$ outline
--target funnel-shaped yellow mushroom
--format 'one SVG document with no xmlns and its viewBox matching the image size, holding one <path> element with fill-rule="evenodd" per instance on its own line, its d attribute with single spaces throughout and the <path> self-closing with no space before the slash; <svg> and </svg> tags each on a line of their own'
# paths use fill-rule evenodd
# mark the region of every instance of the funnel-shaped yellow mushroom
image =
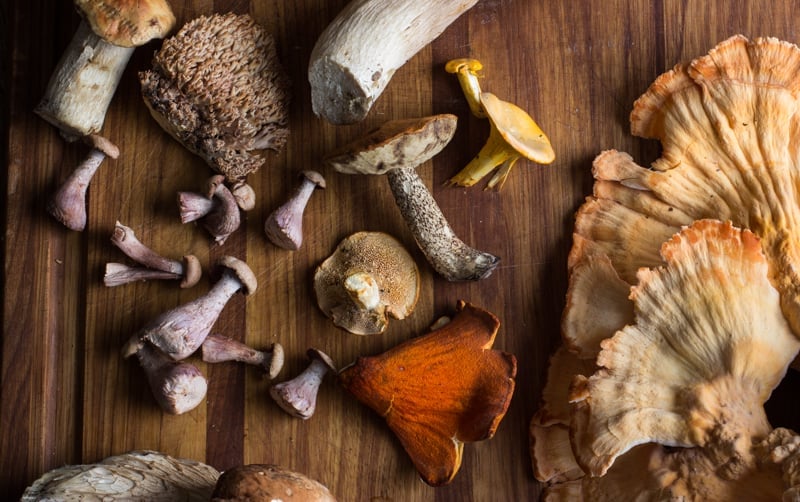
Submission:
<svg viewBox="0 0 800 502">
<path fill-rule="evenodd" d="M 472 186 L 489 173 L 499 167 L 497 172 L 488 183 L 487 188 L 501 188 L 515 163 L 523 157 L 541 164 L 548 164 L 554 162 L 555 154 L 547 136 L 529 114 L 514 104 L 501 100 L 491 93 L 481 91 L 478 81 L 478 71 L 483 67 L 479 61 L 472 59 L 457 59 L 449 62 L 445 67 L 446 71 L 456 74 L 473 114 L 479 117 L 487 117 L 490 122 L 490 132 L 488 140 L 473 160 L 455 176 L 450 179 L 448 183 L 463 186 Z"/>
</svg>

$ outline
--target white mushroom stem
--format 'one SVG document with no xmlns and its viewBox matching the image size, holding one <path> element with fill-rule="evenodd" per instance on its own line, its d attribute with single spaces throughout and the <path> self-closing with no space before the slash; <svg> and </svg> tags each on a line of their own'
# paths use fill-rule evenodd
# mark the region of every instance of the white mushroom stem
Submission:
<svg viewBox="0 0 800 502">
<path fill-rule="evenodd" d="M 99 132 L 102 127 L 108 107 L 115 92 L 125 68 L 135 48 L 110 44 L 94 33 L 86 21 L 82 20 L 75 34 L 53 73 L 41 101 L 35 110 L 42 118 L 56 126 L 69 141 L 84 136 Z"/>
<path fill-rule="evenodd" d="M 139 361 L 146 374 L 152 392 L 157 402 L 165 412 L 176 415 L 184 413 L 196 408 L 205 397 L 207 392 L 207 380 L 196 366 L 185 362 L 176 362 L 148 343 L 143 343 L 136 354 Z"/>
<path fill-rule="evenodd" d="M 325 188 L 325 181 L 321 174 L 314 171 L 304 171 L 301 183 L 292 196 L 282 205 L 273 211 L 265 221 L 265 232 L 270 241 L 278 247 L 289 250 L 298 250 L 302 244 L 303 234 L 303 214 L 312 194 L 316 188 Z"/>
<path fill-rule="evenodd" d="M 477 0 L 450 1 L 444 0 L 352 0 L 320 35 L 310 57 L 308 76 L 311 87 L 312 106 L 314 113 L 335 124 L 347 124 L 362 120 L 386 87 L 396 70 L 437 37 L 457 18 L 475 4 Z"/>
<path fill-rule="evenodd" d="M 450 281 L 478 280 L 488 277 L 499 263 L 499 258 L 489 253 L 472 248 L 459 239 L 448 223 L 432 195 L 413 167 L 391 169 L 387 174 L 390 187 L 402 216 L 427 260 L 438 273 Z"/>
<path fill-rule="evenodd" d="M 316 402 L 319 388 L 324 377 L 328 371 L 334 370 L 334 366 L 330 358 L 326 354 L 311 348 L 308 353 L 312 360 L 309 366 L 299 375 L 291 380 L 274 385 L 270 389 L 270 395 L 282 409 L 294 417 L 306 420 L 313 416 L 316 406 Z"/>
<path fill-rule="evenodd" d="M 202 360 L 209 363 L 217 363 L 233 361 L 264 367 L 270 379 L 274 379 L 283 367 L 284 359 L 284 352 L 282 346 L 278 343 L 273 343 L 269 350 L 259 351 L 241 342 L 225 336 L 210 333 L 202 345 Z"/>
<path fill-rule="evenodd" d="M 363 310 L 375 310 L 380 304 L 380 289 L 376 280 L 371 274 L 365 273 L 354 273 L 345 278 L 343 285 L 346 290 L 355 304 Z"/>
<path fill-rule="evenodd" d="M 113 262 L 106 263 L 104 277 L 104 285 L 108 287 L 113 287 L 128 284 L 134 282 L 153 280 L 174 280 L 181 279 L 181 275 L 170 272 L 141 267 L 132 267 L 124 264 Z"/>
</svg>

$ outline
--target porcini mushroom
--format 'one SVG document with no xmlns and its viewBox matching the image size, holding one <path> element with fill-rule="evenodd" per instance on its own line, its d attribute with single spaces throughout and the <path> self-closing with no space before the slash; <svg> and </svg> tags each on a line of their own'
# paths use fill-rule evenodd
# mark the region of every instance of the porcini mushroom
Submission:
<svg viewBox="0 0 800 502">
<path fill-rule="evenodd" d="M 514 104 L 501 100 L 491 93 L 481 91 L 476 74 L 482 67 L 479 61 L 471 59 L 456 59 L 447 63 L 446 70 L 457 75 L 473 115 L 488 118 L 490 123 L 490 133 L 487 141 L 475 158 L 448 182 L 461 186 L 472 186 L 493 170 L 499 167 L 498 171 L 487 184 L 487 188 L 501 188 L 505 182 L 510 171 L 519 159 L 526 158 L 540 164 L 551 164 L 555 159 L 555 154 L 548 138 L 529 114 Z"/>
<path fill-rule="evenodd" d="M 270 389 L 270 395 L 281 408 L 292 416 L 306 420 L 312 417 L 316 409 L 316 401 L 320 385 L 325 375 L 330 371 L 335 372 L 336 368 L 331 358 L 323 352 L 317 349 L 311 348 L 306 352 L 311 361 L 307 368 L 296 377 L 290 380 L 273 385 Z"/>
<path fill-rule="evenodd" d="M 208 502 L 221 475 L 214 467 L 194 460 L 173 457 L 164 453 L 148 450 L 136 450 L 105 458 L 96 464 L 66 465 L 47 472 L 29 486 L 22 495 L 21 502 L 37 502 L 47 500 L 143 500 L 158 501 L 181 500 L 189 502 Z"/>
<path fill-rule="evenodd" d="M 149 0 L 138 2 L 118 0 L 76 0 L 75 4 L 81 16 L 80 25 L 53 73 L 35 112 L 45 120 L 58 128 L 62 136 L 70 142 L 82 137 L 91 147 L 89 154 L 61 186 L 48 206 L 48 211 L 68 228 L 78 231 L 85 229 L 86 219 L 85 196 L 89 183 L 107 155 L 116 159 L 120 151 L 110 141 L 99 136 L 108 108 L 124 70 L 135 48 L 153 39 L 165 36 L 174 26 L 175 18 L 166 0 Z"/>
<path fill-rule="evenodd" d="M 302 179 L 301 183 L 294 193 L 286 202 L 270 213 L 265 222 L 265 232 L 270 241 L 277 246 L 289 250 L 298 250 L 302 244 L 303 234 L 302 228 L 303 214 L 313 191 L 319 188 L 324 189 L 326 184 L 322 175 L 315 171 L 302 171 Z"/>
<path fill-rule="evenodd" d="M 440 35 L 451 23 L 475 4 L 477 0 L 453 2 L 442 0 L 405 0 L 388 2 L 383 0 L 351 0 L 320 35 L 311 53 L 308 70 L 313 112 L 334 124 L 350 124 L 362 120 L 386 87 L 395 72 L 420 50 Z"/>
<path fill-rule="evenodd" d="M 111 287 L 141 280 L 166 279 L 181 280 L 180 287 L 185 288 L 194 286 L 199 280 L 202 274 L 200 263 L 195 255 L 185 255 L 181 261 L 174 260 L 162 256 L 143 244 L 136 236 L 133 230 L 117 221 L 111 239 L 112 243 L 124 253 L 143 267 L 131 267 L 118 263 L 107 263 L 104 278 L 104 285 Z"/>
<path fill-rule="evenodd" d="M 215 243 L 222 245 L 233 232 L 239 228 L 241 220 L 238 202 L 234 196 L 224 183 L 224 175 L 214 175 L 207 181 L 205 193 L 200 193 L 180 191 L 177 196 L 181 220 L 182 224 L 198 220 L 214 239 Z"/>
<path fill-rule="evenodd" d="M 325 162 L 340 172 L 350 174 L 386 174 L 391 189 L 399 210 L 421 250 L 435 271 L 450 281 L 478 280 L 488 277 L 499 263 L 499 258 L 489 253 L 480 251 L 467 245 L 455 235 L 432 195 L 416 171 L 417 167 L 430 159 L 445 147 L 455 133 L 457 118 L 453 115 L 442 114 L 423 118 L 390 121 L 363 137 L 346 145 L 326 156 Z"/>
<path fill-rule="evenodd" d="M 183 361 L 175 361 L 148 342 L 144 342 L 137 345 L 136 356 L 146 375 L 152 394 L 163 411 L 177 416 L 192 410 L 198 406 L 206 396 L 208 385 L 206 379 L 200 370 L 193 364 Z"/>
<path fill-rule="evenodd" d="M 174 37 L 167 38 L 153 59 L 153 68 L 139 74 L 144 100 L 154 118 L 166 131 L 191 152 L 202 157 L 213 170 L 224 176 L 226 181 L 245 190 L 246 177 L 264 164 L 265 160 L 257 151 L 267 149 L 281 151 L 288 137 L 288 107 L 290 99 L 290 81 L 279 61 L 273 38 L 249 16 L 227 13 L 199 17 L 185 24 Z"/>
<path fill-rule="evenodd" d="M 145 343 L 149 342 L 174 360 L 184 359 L 200 348 L 226 304 L 235 293 L 241 292 L 248 297 L 256 291 L 257 283 L 255 276 L 250 268 L 245 262 L 231 256 L 223 256 L 216 261 L 215 268 L 219 278 L 207 293 L 192 301 L 163 313 L 140 329 L 127 343 L 123 351 L 124 358 L 137 353 Z"/>
<path fill-rule="evenodd" d="M 211 502 L 260 501 L 336 502 L 327 487 L 305 475 L 271 464 L 248 464 L 227 470 L 219 477 L 211 499 Z"/>
<path fill-rule="evenodd" d="M 216 363 L 232 361 L 241 362 L 262 367 L 270 380 L 274 379 L 282 369 L 285 359 L 283 347 L 278 343 L 273 343 L 269 349 L 261 351 L 255 349 L 242 342 L 220 335 L 212 333 L 206 337 L 201 346 L 202 360 L 211 363 Z"/>
<path fill-rule="evenodd" d="M 489 312 L 460 301 L 456 315 L 441 328 L 403 343 L 378 356 L 362 357 L 339 373 L 340 383 L 359 400 L 385 418 L 389 427 L 397 436 L 424 481 L 431 486 L 440 486 L 452 481 L 460 467 L 464 443 L 492 438 L 508 408 L 515 386 L 516 358 L 511 354 L 491 349 L 499 326 L 499 320 Z"/>
<path fill-rule="evenodd" d="M 389 316 L 402 320 L 412 313 L 419 297 L 420 283 L 419 271 L 413 259 L 400 242 L 390 235 L 380 232 L 359 232 L 344 239 L 330 256 L 317 267 L 314 276 L 314 290 L 318 305 L 325 315 L 332 319 L 334 324 L 354 334 L 366 335 L 383 333 L 387 329 Z"/>
</svg>

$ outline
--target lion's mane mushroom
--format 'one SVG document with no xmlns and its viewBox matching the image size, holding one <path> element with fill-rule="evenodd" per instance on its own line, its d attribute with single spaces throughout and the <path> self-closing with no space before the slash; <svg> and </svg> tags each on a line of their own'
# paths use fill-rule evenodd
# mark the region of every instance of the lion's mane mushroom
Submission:
<svg viewBox="0 0 800 502">
<path fill-rule="evenodd" d="M 144 500 L 165 502 L 179 500 L 190 502 L 208 502 L 221 474 L 213 467 L 196 461 L 174 457 L 156 451 L 138 450 L 106 458 L 95 464 L 68 465 L 47 472 L 28 487 L 22 495 L 21 502 L 36 502 L 46 500 Z"/>
<path fill-rule="evenodd" d="M 379 334 L 386 330 L 390 316 L 401 321 L 412 313 L 419 297 L 420 279 L 419 271 L 413 259 L 400 242 L 390 235 L 380 232 L 358 232 L 342 240 L 333 253 L 318 266 L 314 275 L 314 290 L 318 305 L 324 314 L 332 319 L 333 323 L 351 333 L 362 335 Z"/>
<path fill-rule="evenodd" d="M 317 115 L 334 124 L 350 124 L 364 119 L 374 103 L 384 90 L 395 72 L 420 50 L 434 40 L 454 21 L 475 4 L 478 0 L 465 0 L 454 2 L 443 0 L 352 0 L 327 27 L 320 35 L 311 53 L 308 71 L 313 111 Z"/>
<path fill-rule="evenodd" d="M 339 373 L 340 383 L 359 400 L 385 418 L 390 429 L 396 434 L 423 480 L 429 485 L 438 486 L 451 482 L 460 468 L 464 443 L 489 439 L 493 436 L 508 408 L 515 386 L 516 358 L 511 354 L 491 349 L 499 326 L 499 320 L 491 313 L 464 302 L 459 302 L 458 311 L 451 321 L 436 330 L 403 343 L 378 356 L 362 357 Z"/>
<path fill-rule="evenodd" d="M 185 24 L 176 35 L 165 40 L 153 59 L 153 68 L 139 74 L 144 100 L 157 122 L 184 147 L 203 158 L 213 170 L 223 175 L 231 185 L 244 187 L 245 178 L 264 164 L 264 158 L 252 152 L 265 149 L 281 150 L 288 138 L 288 109 L 290 98 L 290 81 L 279 61 L 273 38 L 249 16 L 229 13 L 199 17 Z"/>
<path fill-rule="evenodd" d="M 418 119 L 395 120 L 384 123 L 381 127 L 327 155 L 324 161 L 339 172 L 350 174 L 385 174 L 399 210 L 421 250 L 435 271 L 450 281 L 480 280 L 489 276 L 500 262 L 498 257 L 468 246 L 456 236 L 430 192 L 418 174 L 416 168 L 440 152 L 451 140 L 456 129 L 457 117 L 449 114 L 442 114 Z"/>
<path fill-rule="evenodd" d="M 211 499 L 212 502 L 262 501 L 336 502 L 327 487 L 303 474 L 270 464 L 248 464 L 230 469 L 222 473 L 218 480 Z"/>
</svg>

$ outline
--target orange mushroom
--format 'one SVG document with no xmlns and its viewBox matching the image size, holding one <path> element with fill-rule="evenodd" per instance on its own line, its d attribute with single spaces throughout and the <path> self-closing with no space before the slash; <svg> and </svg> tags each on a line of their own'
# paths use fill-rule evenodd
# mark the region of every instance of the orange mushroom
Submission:
<svg viewBox="0 0 800 502">
<path fill-rule="evenodd" d="M 515 386 L 516 358 L 511 354 L 491 349 L 499 326 L 499 321 L 493 314 L 462 301 L 458 305 L 458 311 L 449 323 L 429 333 L 401 344 L 378 356 L 358 358 L 356 362 L 340 372 L 339 378 L 344 387 L 358 399 L 385 418 L 390 429 L 396 434 L 423 480 L 431 486 L 440 486 L 452 481 L 461 464 L 464 443 L 489 439 L 493 436 L 508 408 Z"/>
</svg>

